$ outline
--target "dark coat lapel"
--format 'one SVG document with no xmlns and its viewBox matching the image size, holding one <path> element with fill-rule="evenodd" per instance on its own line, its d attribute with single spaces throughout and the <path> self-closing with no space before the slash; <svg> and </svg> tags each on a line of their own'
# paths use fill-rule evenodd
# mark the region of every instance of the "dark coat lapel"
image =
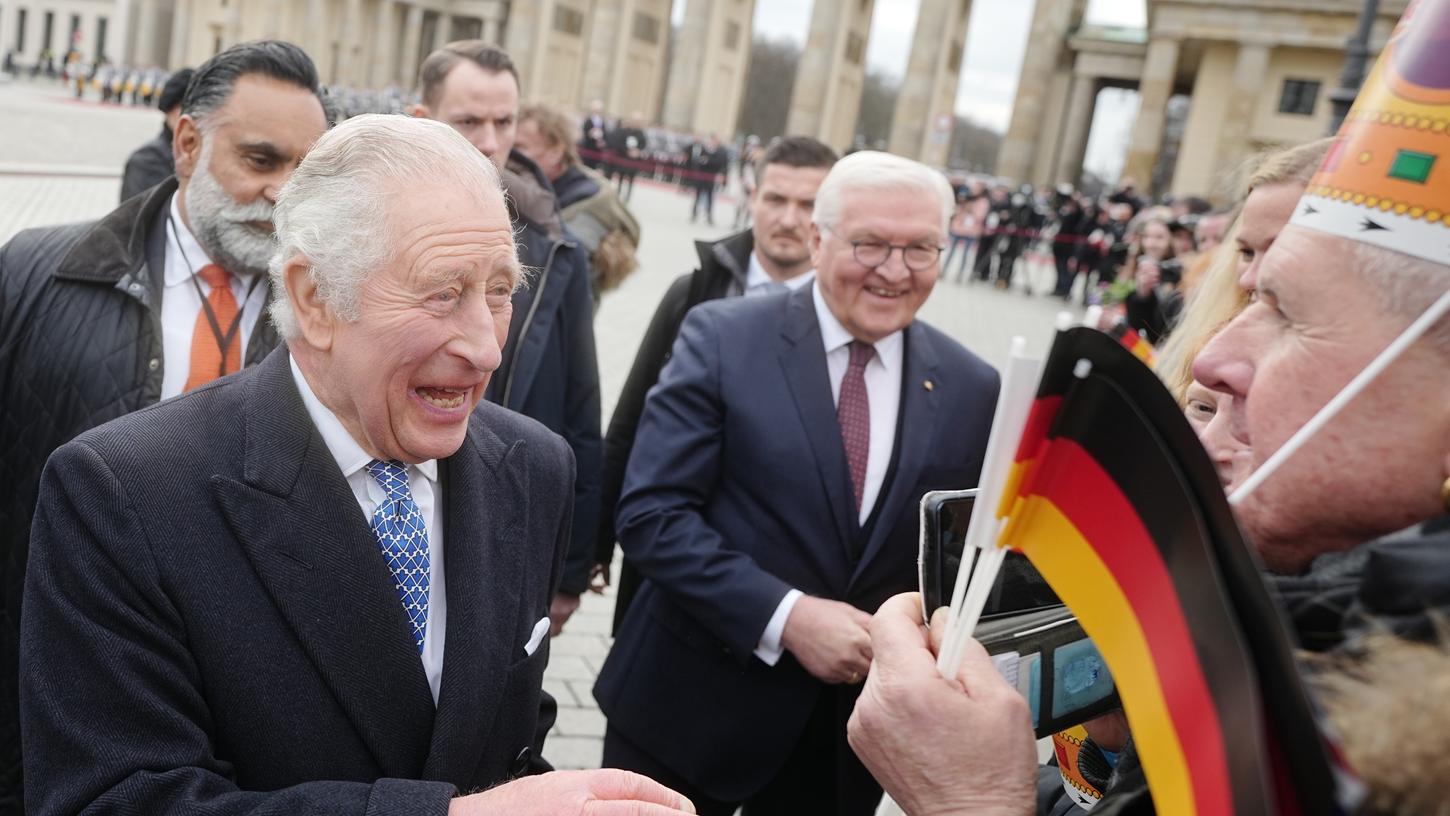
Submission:
<svg viewBox="0 0 1450 816">
<path fill-rule="evenodd" d="M 508 667 L 525 655 L 513 653 L 527 553 L 521 521 L 528 516 L 529 485 L 522 466 L 521 441 L 510 448 L 483 423 L 475 418 L 460 450 L 440 465 L 444 502 L 445 577 L 447 588 L 447 623 L 444 664 L 437 718 L 425 778 L 449 781 L 464 788 L 470 782 L 489 736 L 488 725 L 496 721 Z"/>
<path fill-rule="evenodd" d="M 859 578 L 882 548 L 907 502 L 914 498 L 914 492 L 929 454 L 937 423 L 937 388 L 928 389 L 924 383 L 931 382 L 935 385 L 938 375 L 937 355 L 925 330 L 919 322 L 913 322 L 905 331 L 902 390 L 900 406 L 900 438 L 895 441 L 899 450 L 895 474 L 881 504 L 875 525 L 852 580 Z"/>
<path fill-rule="evenodd" d="M 332 456 L 308 416 L 292 379 L 285 347 L 270 354 L 247 385 L 244 407 L 245 451 L 243 482 L 213 476 L 213 491 L 234 534 L 242 544 L 267 591 L 378 762 L 384 777 L 420 778 L 428 752 L 435 712 L 425 674 L 389 571 L 371 531 Z"/>
<path fill-rule="evenodd" d="M 802 421 L 832 513 L 839 541 L 848 547 L 856 528 L 852 515 L 854 502 L 850 494 L 849 473 L 841 438 L 819 325 L 815 312 L 812 284 L 800 288 L 789 295 L 782 332 L 783 346 L 780 355 L 784 375 Z"/>
</svg>

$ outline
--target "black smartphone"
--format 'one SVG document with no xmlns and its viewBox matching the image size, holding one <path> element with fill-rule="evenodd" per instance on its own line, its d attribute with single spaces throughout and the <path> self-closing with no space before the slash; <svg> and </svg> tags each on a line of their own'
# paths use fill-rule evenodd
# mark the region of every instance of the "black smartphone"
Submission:
<svg viewBox="0 0 1450 816">
<path fill-rule="evenodd" d="M 1025 556 L 1017 552 L 1007 553 L 975 633 L 1005 678 L 1028 699 L 1037 737 L 1045 737 L 1120 707 L 1114 682 L 1103 659 L 1070 610 L 1066 608 Z M 967 529 L 977 494 L 976 490 L 932 491 L 923 496 L 919 569 L 924 610 L 927 620 L 935 610 L 949 603 L 961 564 Z"/>
<path fill-rule="evenodd" d="M 977 494 L 977 489 L 947 491 L 932 491 L 924 494 L 921 503 L 921 549 L 919 559 L 919 576 L 926 620 L 936 609 L 949 604 L 961 563 L 966 536 Z M 1058 605 L 1062 603 L 1024 555 L 1015 551 L 1007 553 L 983 613 L 983 619 Z"/>
</svg>

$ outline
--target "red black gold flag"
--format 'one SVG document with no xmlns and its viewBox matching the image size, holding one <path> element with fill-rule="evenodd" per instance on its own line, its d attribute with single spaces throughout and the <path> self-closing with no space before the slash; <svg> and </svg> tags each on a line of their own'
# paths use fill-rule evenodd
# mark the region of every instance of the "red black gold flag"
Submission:
<svg viewBox="0 0 1450 816">
<path fill-rule="evenodd" d="M 1322 737 L 1295 668 L 1288 631 L 1233 520 L 1213 468 L 1175 401 L 1152 372 L 1126 347 L 1100 331 L 1080 328 L 1059 333 L 1046 363 L 1002 507 L 1009 518 L 1000 543 L 1022 550 L 1073 612 L 1104 657 L 1118 687 L 1158 813 L 1178 815 L 1334 813 L 1335 789 Z"/>
<path fill-rule="evenodd" d="M 1147 365 L 1151 367 L 1155 364 L 1156 354 L 1151 344 L 1145 339 L 1133 328 L 1126 323 L 1119 323 L 1107 332 L 1121 344 Z"/>
</svg>

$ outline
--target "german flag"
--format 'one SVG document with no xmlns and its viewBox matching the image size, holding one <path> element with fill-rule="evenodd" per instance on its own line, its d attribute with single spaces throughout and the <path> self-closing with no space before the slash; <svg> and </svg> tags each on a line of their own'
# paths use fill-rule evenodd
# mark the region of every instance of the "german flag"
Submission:
<svg viewBox="0 0 1450 816">
<path fill-rule="evenodd" d="M 1015 493 L 1001 506 L 1009 517 L 1000 542 L 1023 551 L 1080 621 L 1106 660 L 1118 687 L 1159 814 L 1335 813 L 1334 784 L 1323 741 L 1294 665 L 1288 631 L 1266 592 L 1254 560 L 1235 525 L 1212 466 L 1174 400 L 1149 369 L 1115 337 L 1081 327 L 1059 334 L 1049 356 L 1008 487 Z"/>
<path fill-rule="evenodd" d="M 1112 336 L 1124 347 L 1145 364 L 1151 367 L 1155 364 L 1156 354 L 1152 345 L 1133 328 L 1125 322 L 1119 322 L 1108 333 Z"/>
</svg>

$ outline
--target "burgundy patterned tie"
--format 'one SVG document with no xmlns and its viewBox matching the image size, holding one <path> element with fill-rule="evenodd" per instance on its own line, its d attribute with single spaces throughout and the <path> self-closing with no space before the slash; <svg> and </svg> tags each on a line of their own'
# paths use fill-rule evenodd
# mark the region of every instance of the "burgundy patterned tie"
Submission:
<svg viewBox="0 0 1450 816">
<path fill-rule="evenodd" d="M 847 370 L 841 383 L 837 409 L 837 415 L 852 482 L 856 510 L 859 515 L 862 503 L 870 442 L 870 410 L 867 391 L 864 379 L 864 369 L 875 353 L 874 346 L 860 341 L 853 341 L 848 345 L 850 357 Z"/>
</svg>

